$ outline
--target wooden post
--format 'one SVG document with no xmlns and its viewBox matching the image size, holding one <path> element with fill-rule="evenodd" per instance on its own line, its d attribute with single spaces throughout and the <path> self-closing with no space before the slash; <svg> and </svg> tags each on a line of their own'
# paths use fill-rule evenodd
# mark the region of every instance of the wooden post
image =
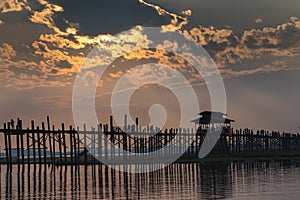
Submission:
<svg viewBox="0 0 300 200">
<path fill-rule="evenodd" d="M 77 154 L 76 158 L 78 159 L 76 159 L 78 164 L 79 164 L 79 160 L 80 148 L 80 141 L 79 130 L 79 126 L 78 129 L 76 136 L 77 134 Z"/>
<path fill-rule="evenodd" d="M 193 154 L 197 153 L 198 150 L 196 148 L 197 148 L 197 141 L 196 143 L 197 135 L 201 134 L 200 136 L 200 140 L 202 135 L 203 137 L 202 133 L 201 133 L 197 131 L 195 133 L 195 136 L 192 132 L 191 135 L 189 137 L 189 142 L 191 145 L 190 144 L 191 148 L 191 152 L 190 150 L 191 155 L 195 155 Z M 196 139 L 194 139 L 195 137 Z M 195 152 L 195 148 L 196 150 Z"/>
<path fill-rule="evenodd" d="M 111 157 L 114 157 L 115 155 L 115 151 L 114 142 L 115 138 L 114 133 L 113 120 L 113 116 L 110 116 L 110 131 L 111 141 L 110 139 L 111 143 L 110 147 L 111 153 Z"/>
<path fill-rule="evenodd" d="M 25 134 L 21 133 L 21 153 L 22 163 L 23 165 L 25 161 L 24 156 L 24 142 L 23 135 Z M 18 119 L 18 126 L 19 130 L 23 131 L 22 130 L 22 120 Z"/>
<path fill-rule="evenodd" d="M 26 140 L 27 150 L 27 163 L 30 164 L 30 143 L 29 132 L 29 128 L 27 128 L 27 132 L 26 136 L 27 142 Z"/>
<path fill-rule="evenodd" d="M 179 155 L 181 153 L 182 143 L 182 130 L 185 135 L 186 131 L 184 128 L 184 131 L 181 127 L 179 130 L 178 139 L 179 140 L 178 143 L 178 148 L 177 146 L 178 150 L 179 151 L 177 151 Z"/>
<path fill-rule="evenodd" d="M 108 128 L 107 127 L 109 126 L 105 125 L 104 132 L 104 145 L 105 157 L 106 161 L 108 157 L 108 129 L 107 131 Z"/>
<path fill-rule="evenodd" d="M 144 153 L 144 135 L 141 128 L 141 124 L 139 127 L 139 140 L 140 144 L 139 149 L 140 147 L 140 153 Z"/>
<path fill-rule="evenodd" d="M 113 116 L 110 116 L 110 132 L 113 132 Z"/>
<path fill-rule="evenodd" d="M 43 137 L 42 135 L 43 146 L 43 150 L 44 164 L 48 163 L 47 162 L 47 154 L 46 150 L 47 152 L 46 144 L 46 140 L 45 125 L 43 121 L 42 123 L 42 131 Z"/>
<path fill-rule="evenodd" d="M 17 164 L 19 164 L 20 160 L 20 140 L 21 130 L 19 134 L 19 132 L 16 132 L 16 136 L 17 150 Z M 19 128 L 17 123 L 16 129 L 20 129 Z M 19 124 L 19 119 L 18 122 Z"/>
<path fill-rule="evenodd" d="M 91 127 L 91 137 L 90 135 L 91 139 L 91 148 L 90 146 L 93 157 L 92 160 L 93 160 L 93 164 L 97 163 L 96 162 L 95 153 L 96 155 L 95 149 L 96 151 L 95 146 L 96 145 L 95 136 L 96 132 L 94 127 Z"/>
<path fill-rule="evenodd" d="M 242 141 L 243 145 L 243 151 L 244 153 L 247 152 L 247 148 L 246 135 L 247 131 L 245 130 L 244 130 L 241 132 L 242 134 L 243 143 Z"/>
<path fill-rule="evenodd" d="M 123 141 L 123 151 L 124 149 L 123 154 L 124 152 L 123 158 L 125 156 L 126 158 L 128 149 L 127 142 L 127 132 L 126 134 L 125 129 L 122 135 L 123 135 L 123 139 L 122 137 Z"/>
<path fill-rule="evenodd" d="M 9 151 L 8 149 L 9 153 L 9 159 L 10 157 L 9 162 L 11 165 L 12 163 L 12 151 L 11 147 L 12 149 L 11 142 L 11 135 L 10 130 L 11 126 L 10 128 L 10 124 L 8 121 L 8 133 L 7 131 L 8 135 L 8 145 Z"/>
<path fill-rule="evenodd" d="M 59 141 L 58 139 L 59 151 L 60 159 L 60 163 L 62 163 L 62 135 L 60 134 L 62 134 L 60 130 L 58 128 L 58 135 Z"/>
<path fill-rule="evenodd" d="M 52 163 L 54 163 L 53 155 L 52 148 L 52 144 L 50 130 L 50 119 L 48 115 L 47 118 L 47 126 L 48 132 L 49 144 L 50 158 Z M 53 132 L 53 136 L 54 138 L 54 134 Z"/>
<path fill-rule="evenodd" d="M 56 153 L 55 138 L 55 131 L 54 133 L 55 129 L 55 127 L 53 124 L 52 128 L 53 134 L 52 139 L 53 139 L 52 143 L 53 147 L 53 154 L 52 155 L 53 159 L 52 163 L 55 163 L 56 161 Z"/>
<path fill-rule="evenodd" d="M 190 130 L 188 127 L 187 130 L 186 128 L 183 136 L 183 140 L 184 148 L 186 149 L 184 153 L 186 154 L 188 145 L 187 142 L 187 136 L 190 132 Z"/>
<path fill-rule="evenodd" d="M 76 133 L 77 133 L 75 129 L 74 127 L 72 131 L 73 131 L 73 139 L 72 137 L 73 143 L 74 154 L 73 157 L 73 162 L 72 160 L 73 163 L 76 162 L 77 154 L 78 148 L 77 150 L 76 139 Z"/>
<path fill-rule="evenodd" d="M 8 145 L 7 134 L 6 123 L 4 123 L 4 136 L 5 146 L 6 158 L 6 162 L 9 163 L 10 161 L 9 162 L 10 158 L 9 159 Z"/>
<path fill-rule="evenodd" d="M 86 124 L 84 124 L 84 161 L 86 165 L 87 163 L 87 147 L 86 149 L 87 142 L 86 137 L 87 137 L 86 133 L 87 135 L 86 130 Z"/>
<path fill-rule="evenodd" d="M 124 118 L 124 127 L 123 132 L 126 132 L 127 130 L 127 115 L 125 113 Z"/>
<path fill-rule="evenodd" d="M 66 164 L 67 162 L 67 151 L 66 147 L 67 149 L 66 143 L 65 132 L 65 128 L 64 123 L 61 124 L 62 128 L 62 137 L 63 141 L 64 153 L 64 158 Z"/>
<path fill-rule="evenodd" d="M 136 124 L 133 124 L 132 127 L 131 131 L 133 134 L 133 143 L 134 153 L 138 152 L 137 151 L 137 136 L 136 138 L 137 134 L 136 136 L 137 132 L 136 134 L 137 127 L 136 129 Z"/>
<path fill-rule="evenodd" d="M 139 121 L 138 117 L 136 117 L 135 128 L 134 132 L 135 130 L 135 145 L 136 143 L 135 148 L 135 152 L 138 152 L 138 154 L 140 149 L 139 142 L 139 137 L 140 139 L 139 134 Z"/>
<path fill-rule="evenodd" d="M 71 155 L 70 154 L 71 160 L 72 165 L 74 160 L 73 159 L 73 130 L 72 126 L 69 127 L 70 133 L 70 145 L 69 143 L 70 149 L 70 153 Z"/>
<path fill-rule="evenodd" d="M 236 140 L 235 138 L 236 142 L 235 140 L 236 144 L 236 153 L 240 153 L 240 130 L 236 130 Z"/>
<path fill-rule="evenodd" d="M 37 135 L 38 149 L 38 156 L 39 164 L 41 164 L 41 150 L 40 137 L 40 133 L 39 126 L 37 126 Z"/>
<path fill-rule="evenodd" d="M 164 136 L 164 146 L 166 147 L 168 144 L 167 137 L 168 129 L 165 129 L 163 136 Z"/>
<path fill-rule="evenodd" d="M 98 134 L 97 132 L 98 138 L 97 138 L 98 140 L 98 159 L 101 159 L 102 157 L 102 124 L 99 124 L 98 127 Z"/>
</svg>

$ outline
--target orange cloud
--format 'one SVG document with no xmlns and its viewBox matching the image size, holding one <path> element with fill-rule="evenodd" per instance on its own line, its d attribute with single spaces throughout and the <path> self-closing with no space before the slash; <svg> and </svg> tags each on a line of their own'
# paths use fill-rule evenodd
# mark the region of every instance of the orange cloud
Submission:
<svg viewBox="0 0 300 200">
<path fill-rule="evenodd" d="M 11 45 L 7 44 L 8 43 L 3 43 L 0 47 L 0 59 L 10 59 L 15 57 L 16 56 L 16 52 Z"/>
<path fill-rule="evenodd" d="M 82 63 L 84 62 L 85 58 L 83 55 L 76 55 L 72 56 L 68 51 L 64 51 L 60 49 L 50 49 L 46 43 L 39 41 L 35 41 L 32 45 L 35 51 L 35 54 L 38 55 L 42 56 L 43 59 L 42 64 L 46 67 L 48 64 L 48 68 L 55 69 L 56 71 L 55 75 L 64 75 L 71 76 L 79 70 Z M 65 64 L 69 64 L 70 65 L 66 67 L 58 65 L 62 62 L 68 62 Z"/>
<path fill-rule="evenodd" d="M 185 18 L 181 16 L 177 15 L 174 13 L 172 13 L 158 6 L 147 2 L 143 0 L 139 0 L 140 3 L 147 6 L 155 9 L 159 15 L 168 15 L 174 18 L 178 18 L 180 19 L 185 20 Z M 190 11 L 186 11 L 189 13 L 190 13 Z"/>
<path fill-rule="evenodd" d="M 159 15 L 167 15 L 171 17 L 173 17 L 172 18 L 169 24 L 161 26 L 164 31 L 176 31 L 181 30 L 183 26 L 188 24 L 188 16 L 190 16 L 192 15 L 192 11 L 191 10 L 187 10 L 180 12 L 185 16 L 181 16 L 177 14 L 170 12 L 158 6 L 147 2 L 143 0 L 139 0 L 140 3 L 147 6 L 152 8 L 156 10 Z"/>
<path fill-rule="evenodd" d="M 33 13 L 31 17 L 30 16 L 30 21 L 34 23 L 40 24 L 44 24 L 45 25 L 56 32 L 56 33 L 63 34 L 68 34 L 63 32 L 58 28 L 56 26 L 53 19 L 53 15 L 57 12 L 63 12 L 63 8 L 57 5 L 53 4 L 50 3 L 44 0 L 39 0 L 39 2 L 40 4 L 45 6 L 45 8 L 43 10 L 39 11 L 33 11 Z"/>
<path fill-rule="evenodd" d="M 31 9 L 28 4 L 28 1 L 26 0 L 1 0 L 0 3 L 0 12 L 5 13 L 9 12 L 13 12 L 20 11 L 24 9 L 31 10 Z"/>
<path fill-rule="evenodd" d="M 41 24 L 51 29 L 51 33 L 41 34 L 37 40 L 32 43 L 29 49 L 35 54 L 29 55 L 25 58 L 19 58 L 19 56 L 10 44 L 4 43 L 0 46 L 0 62 L 2 73 L 1 79 L 7 86 L 21 88 L 44 87 L 51 87 L 62 86 L 72 84 L 72 80 L 84 61 L 90 62 L 90 67 L 98 65 L 108 65 L 114 60 L 112 59 L 123 55 L 125 60 L 132 60 L 155 59 L 160 65 L 167 65 L 183 72 L 190 73 L 192 79 L 198 80 L 199 77 L 191 73 L 192 67 L 188 64 L 184 58 L 176 55 L 171 56 L 163 49 L 172 47 L 179 48 L 174 43 L 167 41 L 155 50 L 144 50 L 136 51 L 152 43 L 139 31 L 142 27 L 138 27 L 129 34 L 120 36 L 114 36 L 107 34 L 103 34 L 96 36 L 78 35 L 78 25 L 72 23 L 65 20 L 68 27 L 64 30 L 59 29 L 55 23 L 54 18 L 55 13 L 65 11 L 62 7 L 50 3 L 46 0 L 38 0 L 38 3 L 44 7 L 37 11 L 33 11 L 29 6 L 27 0 L 20 1 L 8 0 L 4 0 L 0 2 L 0 12 L 6 12 L 19 11 L 25 9 L 31 13 L 30 20 L 32 23 Z M 268 27 L 261 29 L 254 29 L 246 31 L 240 36 L 236 35 L 233 30 L 225 29 L 217 29 L 213 27 L 199 27 L 188 30 L 183 30 L 183 26 L 188 24 L 188 17 L 192 14 L 191 10 L 182 11 L 180 15 L 168 11 L 156 5 L 147 2 L 143 0 L 139 0 L 140 3 L 156 10 L 159 15 L 166 15 L 172 18 L 170 23 L 161 27 L 165 31 L 178 31 L 193 39 L 205 47 L 208 52 L 212 55 L 225 77 L 231 77 L 244 75 L 253 73 L 268 72 L 279 70 L 285 70 L 285 68 L 271 64 L 260 68 L 240 71 L 229 70 L 225 66 L 232 63 L 238 63 L 248 59 L 256 59 L 266 55 L 277 57 L 295 56 L 299 55 L 300 49 L 300 23 L 297 18 L 293 18 L 288 22 L 275 27 Z M 85 57 L 93 48 L 97 48 L 100 52 L 95 59 L 86 59 Z M 107 74 L 112 78 L 117 78 L 123 75 L 127 70 L 116 70 L 116 72 Z M 88 74 L 86 78 L 88 79 L 94 75 Z M 140 72 L 146 72 L 142 70 Z"/>
<path fill-rule="evenodd" d="M 9 87 L 19 89 L 29 89 L 39 87 L 52 87 L 65 86 L 68 80 L 66 77 L 60 80 L 52 79 L 51 74 L 51 69 L 47 68 L 41 63 L 32 62 L 28 62 L 24 60 L 13 61 L 9 59 L 0 59 L 0 82 L 3 87 Z"/>
<path fill-rule="evenodd" d="M 260 18 L 258 18 L 254 21 L 257 23 L 263 23 L 263 20 Z"/>
<path fill-rule="evenodd" d="M 185 10 L 181 12 L 183 15 L 190 16 L 192 15 L 192 11 L 189 9 L 187 10 Z"/>
<path fill-rule="evenodd" d="M 119 78 L 123 76 L 123 72 L 121 71 L 116 72 L 118 73 L 109 73 L 109 76 L 112 78 Z"/>
</svg>

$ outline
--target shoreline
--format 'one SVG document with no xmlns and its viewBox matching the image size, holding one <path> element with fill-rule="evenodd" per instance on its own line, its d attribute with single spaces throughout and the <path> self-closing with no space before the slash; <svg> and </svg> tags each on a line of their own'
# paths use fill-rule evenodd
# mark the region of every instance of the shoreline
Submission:
<svg viewBox="0 0 300 200">
<path fill-rule="evenodd" d="M 263 152 L 245 153 L 225 155 L 209 155 L 206 157 L 201 159 L 196 156 L 183 156 L 175 161 L 174 163 L 198 163 L 221 162 L 246 162 L 251 161 L 255 162 L 264 161 L 300 161 L 300 151 L 278 151 L 276 152 Z M 0 165 L 38 165 L 76 165 L 97 165 L 102 163 L 92 157 L 88 157 L 90 158 L 85 162 L 82 158 L 77 162 L 69 160 L 65 160 L 61 161 L 58 160 L 54 163 L 49 163 L 48 158 L 45 164 L 42 159 L 42 162 L 33 162 L 33 160 L 30 160 L 30 163 L 21 163 L 16 161 L 11 163 L 7 163 L 4 159 L 0 159 Z M 119 162 L 114 164 L 122 165 L 122 161 Z M 155 163 L 150 161 L 151 164 L 161 164 L 159 163 Z M 131 163 L 134 164 L 144 164 L 142 163 Z M 146 164 L 148 163 L 143 163 Z"/>
<path fill-rule="evenodd" d="M 256 161 L 300 161 L 300 151 L 282 151 L 280 152 L 265 152 L 245 153 L 239 154 L 221 155 L 217 156 L 219 155 L 208 156 L 204 158 L 201 159 L 196 157 L 192 158 L 181 158 L 176 161 L 178 163 L 193 163 L 214 162 L 235 162 Z"/>
</svg>

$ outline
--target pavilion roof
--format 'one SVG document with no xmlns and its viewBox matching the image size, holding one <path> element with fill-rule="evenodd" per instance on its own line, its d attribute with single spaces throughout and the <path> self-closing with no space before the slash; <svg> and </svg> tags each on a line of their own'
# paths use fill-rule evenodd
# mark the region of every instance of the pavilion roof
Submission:
<svg viewBox="0 0 300 200">
<path fill-rule="evenodd" d="M 221 112 L 205 111 L 198 114 L 202 116 L 201 117 L 193 120 L 191 122 L 197 123 L 200 124 L 220 123 L 231 124 L 229 123 L 234 122 L 234 120 L 227 118 L 223 117 L 227 114 L 225 114 Z"/>
</svg>

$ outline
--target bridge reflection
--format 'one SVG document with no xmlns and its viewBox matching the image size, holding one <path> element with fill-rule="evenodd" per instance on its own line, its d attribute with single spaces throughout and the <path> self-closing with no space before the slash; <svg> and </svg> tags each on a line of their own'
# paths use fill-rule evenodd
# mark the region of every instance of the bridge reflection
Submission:
<svg viewBox="0 0 300 200">
<path fill-rule="evenodd" d="M 291 162 L 287 163 L 278 162 L 274 163 L 264 162 L 251 162 L 249 163 L 226 163 L 186 164 L 173 164 L 154 172 L 133 174 L 121 171 L 102 165 L 74 166 L 32 165 L 15 165 L 9 166 L 5 165 L 1 165 L 0 169 L 1 179 L 1 199 L 89 199 L 87 198 L 97 199 L 188 199 L 227 198 L 232 197 L 241 192 L 249 191 L 262 190 L 260 181 L 267 180 L 276 179 L 276 182 L 268 184 L 282 184 L 287 182 L 284 179 L 276 176 L 287 176 L 280 170 L 284 167 L 285 169 L 294 168 L 293 173 L 295 178 L 299 172 L 299 165 Z M 122 166 L 125 167 L 147 167 L 142 165 Z"/>
</svg>

